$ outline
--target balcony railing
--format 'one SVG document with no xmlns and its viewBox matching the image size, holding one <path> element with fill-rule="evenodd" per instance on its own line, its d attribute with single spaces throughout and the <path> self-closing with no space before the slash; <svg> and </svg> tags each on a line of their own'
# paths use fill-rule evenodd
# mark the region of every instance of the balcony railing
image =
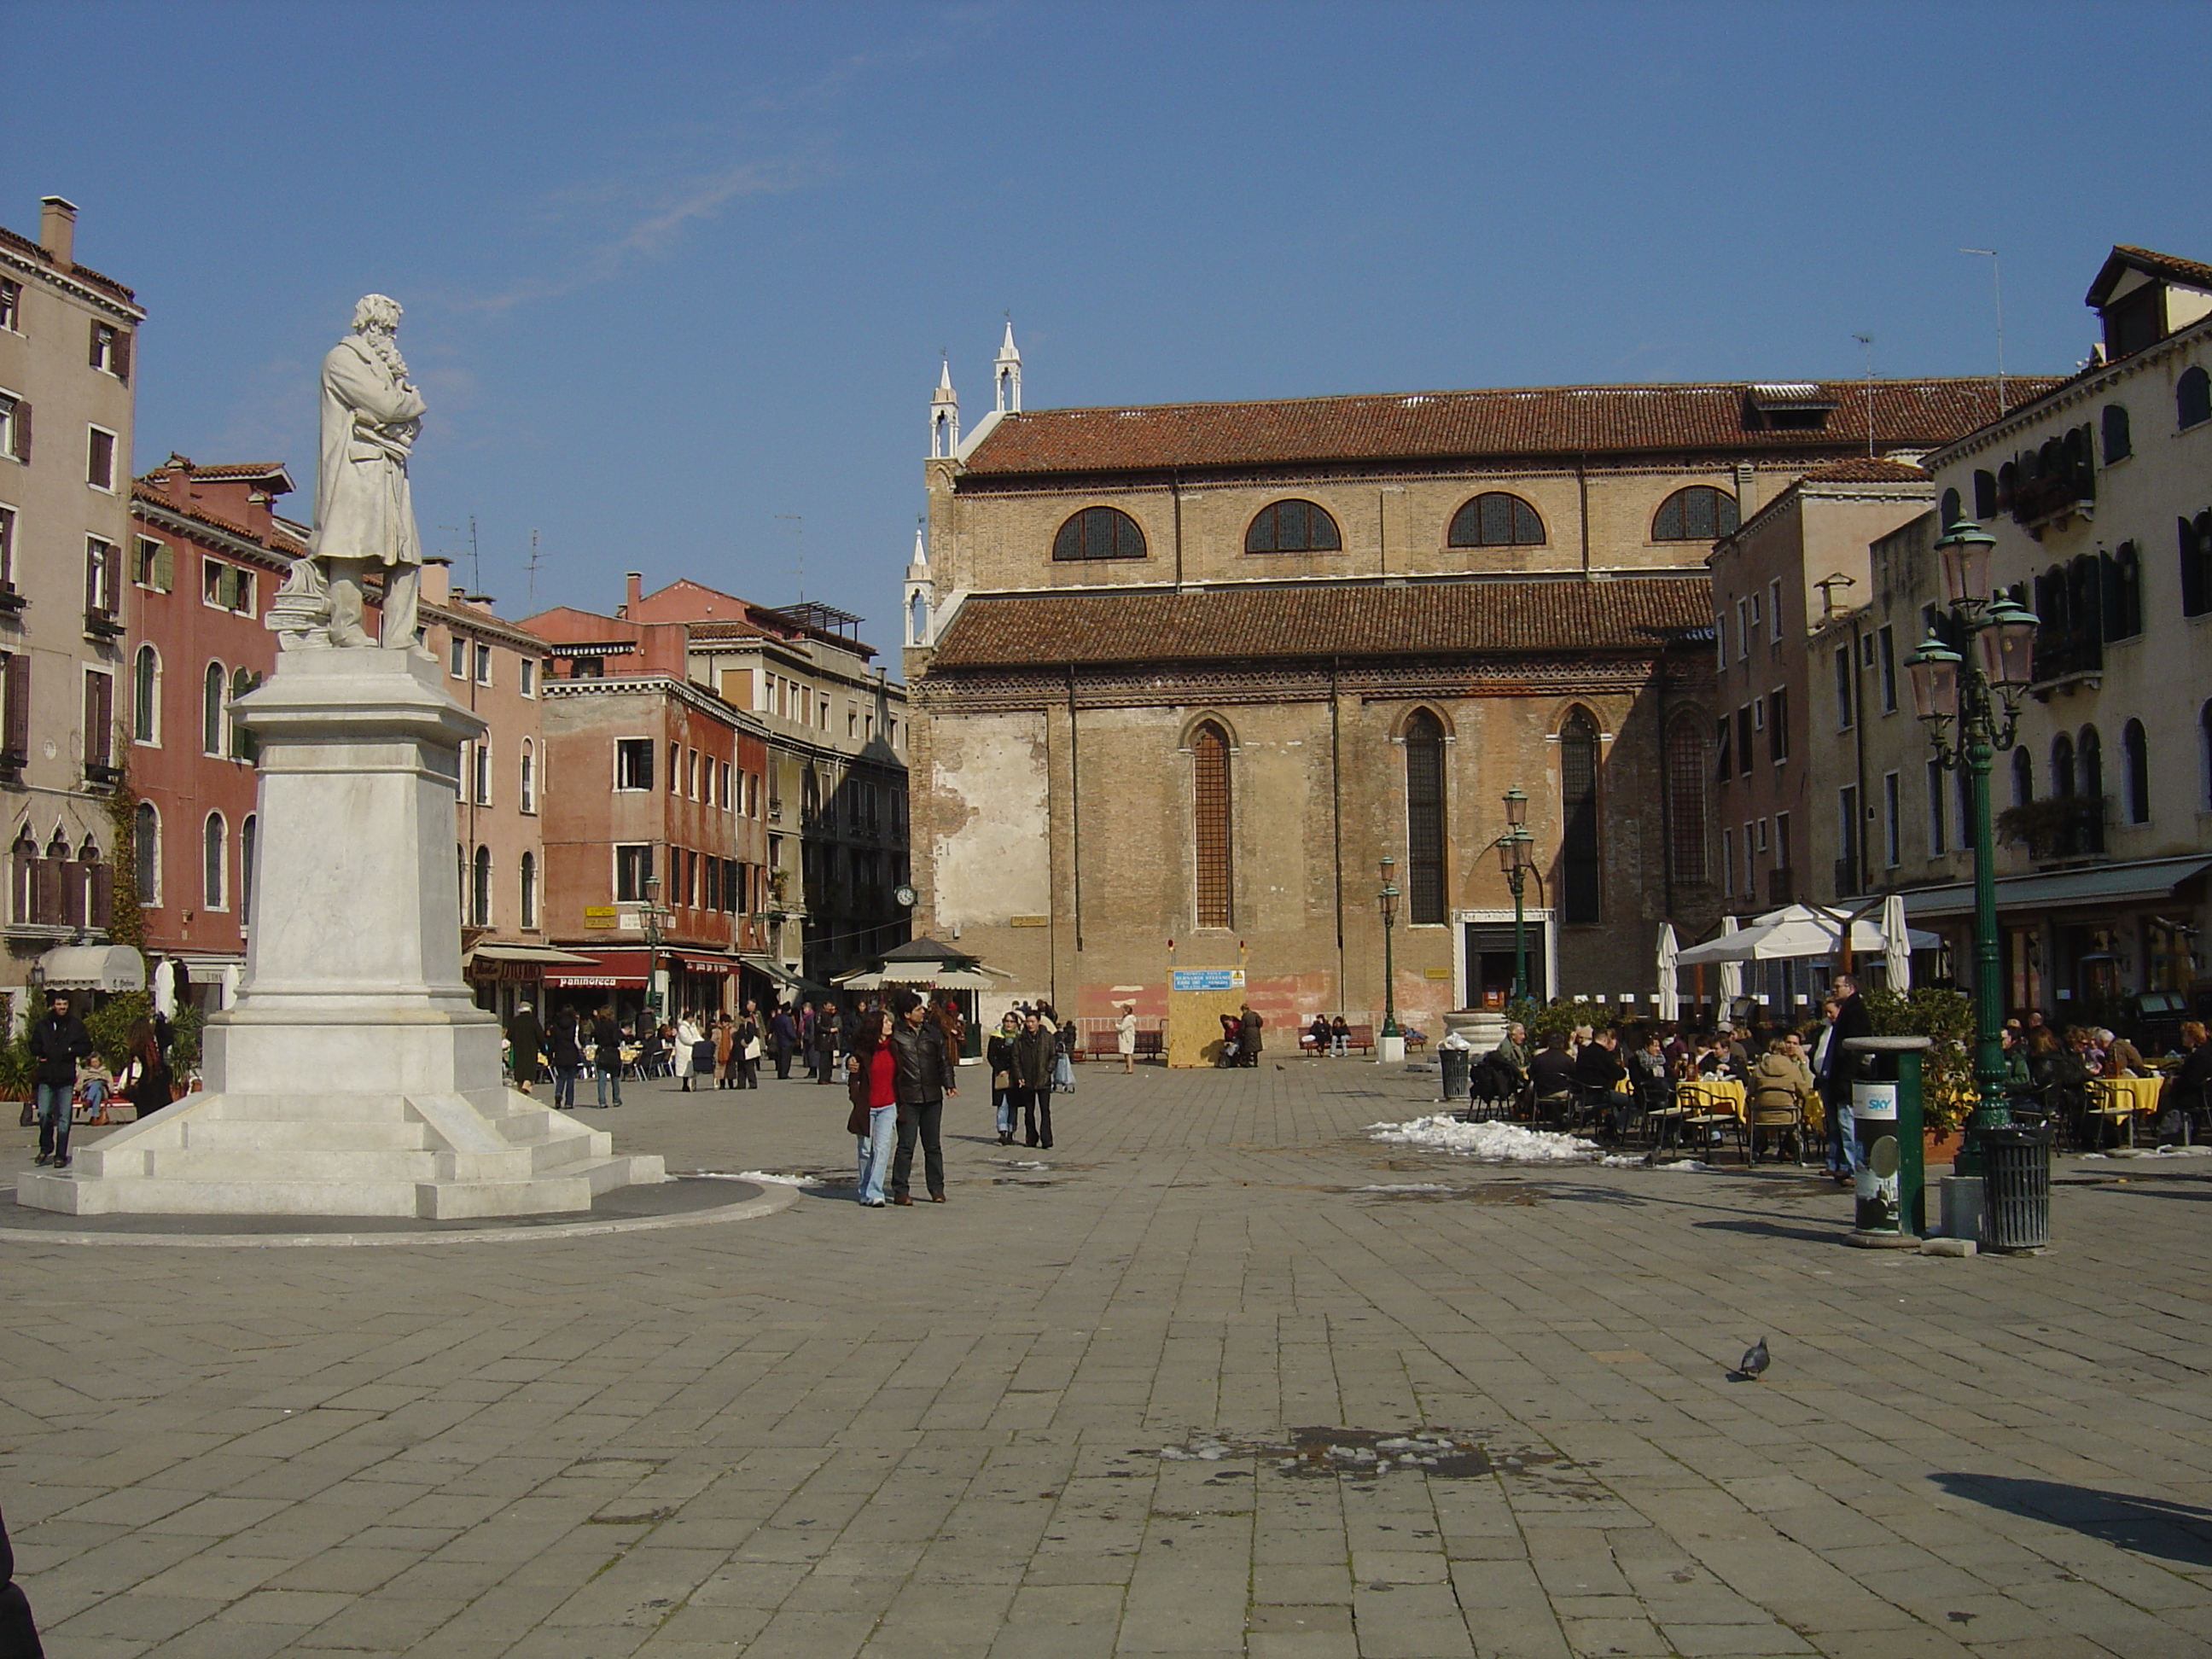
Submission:
<svg viewBox="0 0 2212 1659">
<path fill-rule="evenodd" d="M 2007 845 L 2025 848 L 2032 861 L 2049 862 L 2099 856 L 2105 851 L 2105 796 L 2051 796 L 2005 810 L 1997 816 L 1995 827 L 1998 839 Z"/>
<path fill-rule="evenodd" d="M 2050 683 L 2075 674 L 2100 672 L 2102 665 L 2101 639 L 2097 629 L 2055 629 L 2047 627 L 2039 630 L 2034 642 L 2032 672 L 2035 683 Z"/>
</svg>

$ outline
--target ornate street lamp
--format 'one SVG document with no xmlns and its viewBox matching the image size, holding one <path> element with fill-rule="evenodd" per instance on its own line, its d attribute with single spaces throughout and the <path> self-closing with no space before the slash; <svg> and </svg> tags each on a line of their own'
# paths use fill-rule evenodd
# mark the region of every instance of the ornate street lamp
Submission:
<svg viewBox="0 0 2212 1659">
<path fill-rule="evenodd" d="M 2010 1123 L 2003 1092 L 2002 1021 L 1989 778 L 1996 754 L 2014 746 L 2021 699 L 2032 677 L 2033 647 L 2039 619 L 2005 595 L 1989 596 L 1989 565 L 1994 538 L 1969 521 L 1955 520 L 1937 542 L 1948 611 L 1959 636 L 1972 641 L 1972 654 L 1963 655 L 1932 635 L 1907 661 L 1917 715 L 1928 728 L 1940 767 L 1948 771 L 1964 767 L 1970 782 L 1968 811 L 1973 858 L 1977 1107 L 1968 1121 L 1967 1147 L 1958 1161 L 1960 1173 L 1978 1173 L 1981 1154 L 1977 1132 Z"/>
<path fill-rule="evenodd" d="M 640 907 L 639 913 L 648 951 L 648 967 L 644 999 L 647 1010 L 657 1017 L 664 1012 L 658 1005 L 658 954 L 662 940 L 662 917 L 669 913 L 658 905 L 656 897 L 662 884 L 659 876 L 648 875 L 644 879 L 645 903 Z"/>
<path fill-rule="evenodd" d="M 1395 1018 L 1392 932 L 1395 926 L 1400 892 L 1393 882 L 1395 860 L 1387 854 L 1380 860 L 1379 874 L 1382 885 L 1376 897 L 1383 931 L 1385 981 L 1385 1012 L 1380 1036 L 1388 1040 L 1403 1036 Z"/>
<path fill-rule="evenodd" d="M 1501 867 L 1513 896 L 1515 910 L 1515 973 L 1510 1002 L 1526 999 L 1528 990 L 1523 897 L 1526 874 L 1534 864 L 1533 838 L 1525 826 L 1528 797 L 1516 785 L 1507 791 L 1504 799 L 1508 829 L 1495 841 Z"/>
</svg>

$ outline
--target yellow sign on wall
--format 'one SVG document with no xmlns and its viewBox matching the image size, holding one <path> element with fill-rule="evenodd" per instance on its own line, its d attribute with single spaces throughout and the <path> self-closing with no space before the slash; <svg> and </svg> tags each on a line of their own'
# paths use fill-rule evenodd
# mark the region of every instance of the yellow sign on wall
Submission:
<svg viewBox="0 0 2212 1659">
<path fill-rule="evenodd" d="M 617 924 L 617 911 L 614 906 L 602 907 L 586 907 L 583 913 L 583 926 L 588 929 L 613 929 Z"/>
</svg>

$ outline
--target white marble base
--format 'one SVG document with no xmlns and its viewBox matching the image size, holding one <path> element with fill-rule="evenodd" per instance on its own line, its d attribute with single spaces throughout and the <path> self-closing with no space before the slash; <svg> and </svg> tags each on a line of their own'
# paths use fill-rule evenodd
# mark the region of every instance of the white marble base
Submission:
<svg viewBox="0 0 2212 1659">
<path fill-rule="evenodd" d="M 1381 1036 L 1376 1038 L 1376 1061 L 1381 1064 L 1398 1064 L 1405 1061 L 1406 1048 L 1403 1036 Z"/>
<path fill-rule="evenodd" d="M 659 1156 L 614 1155 L 611 1137 L 514 1091 L 495 1088 L 489 1096 L 340 1093 L 275 1095 L 197 1094 L 79 1149 L 69 1170 L 35 1170 L 17 1178 L 17 1201 L 41 1209 L 80 1215 L 113 1213 L 359 1216 L 445 1218 L 585 1211 L 597 1194 L 622 1186 L 667 1180 Z"/>
<path fill-rule="evenodd" d="M 208 1022 L 202 1069 L 208 1090 L 81 1148 L 70 1170 L 35 1172 L 17 1181 L 18 1202 L 66 1213 L 243 1214 L 446 1218 L 579 1212 L 611 1188 L 666 1179 L 659 1157 L 613 1155 L 610 1139 L 502 1086 L 497 1022 L 475 1006 L 461 973 L 454 834 L 459 744 L 483 734 L 486 724 L 444 692 L 438 665 L 410 652 L 286 650 L 270 680 L 233 705 L 259 744 L 258 882 L 246 970 L 235 1006 Z"/>
</svg>

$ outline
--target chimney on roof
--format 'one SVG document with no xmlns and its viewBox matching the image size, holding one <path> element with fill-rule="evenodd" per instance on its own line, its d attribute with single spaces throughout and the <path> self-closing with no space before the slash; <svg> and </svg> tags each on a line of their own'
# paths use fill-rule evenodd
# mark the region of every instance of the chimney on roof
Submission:
<svg viewBox="0 0 2212 1659">
<path fill-rule="evenodd" d="M 626 604 L 633 610 L 642 602 L 642 573 L 633 571 L 626 573 Z"/>
<path fill-rule="evenodd" d="M 58 195 L 41 198 L 40 246 L 64 270 L 73 267 L 73 237 L 77 210 L 75 204 Z"/>
</svg>

